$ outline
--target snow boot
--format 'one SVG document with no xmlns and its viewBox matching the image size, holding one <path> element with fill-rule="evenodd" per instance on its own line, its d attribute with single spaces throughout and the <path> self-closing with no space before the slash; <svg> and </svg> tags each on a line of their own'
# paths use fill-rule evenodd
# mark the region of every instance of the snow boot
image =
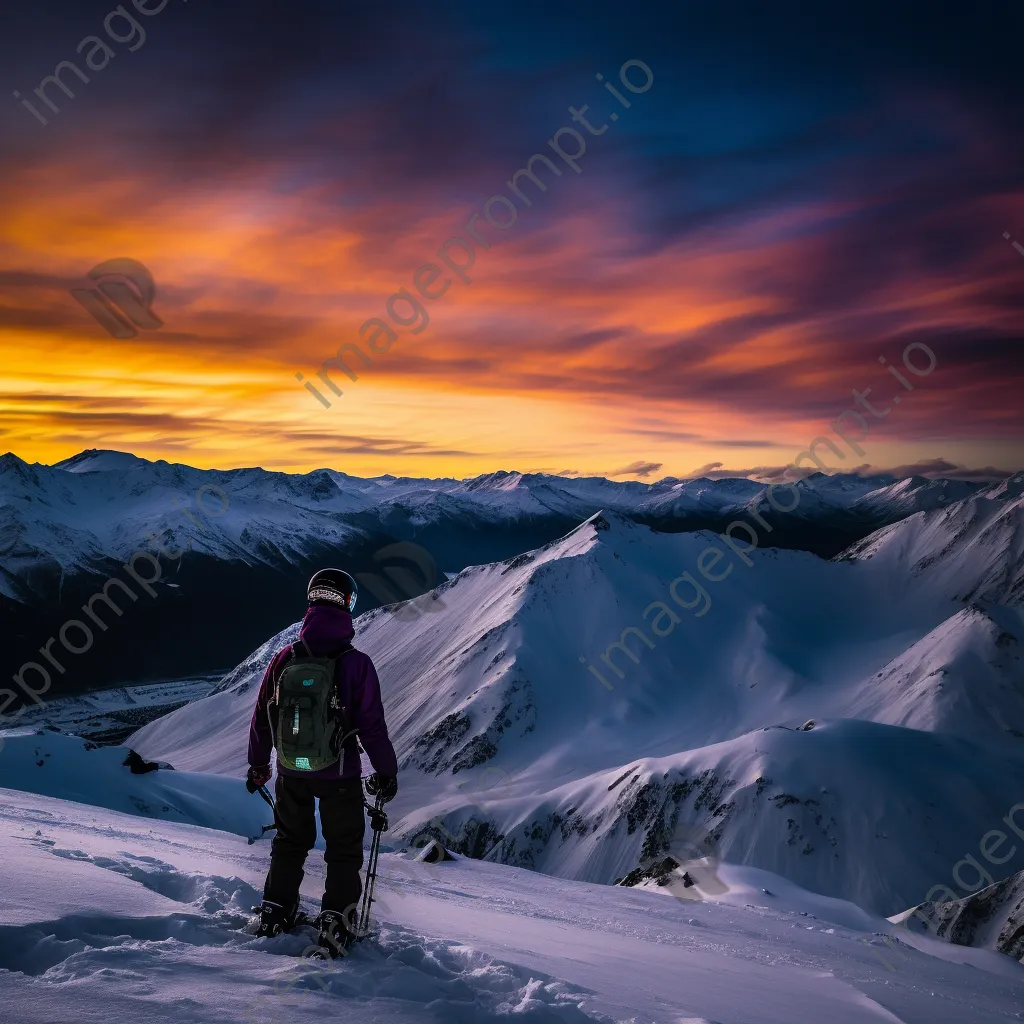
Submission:
<svg viewBox="0 0 1024 1024">
<path fill-rule="evenodd" d="M 291 911 L 287 911 L 279 904 L 270 901 L 264 900 L 256 910 L 260 913 L 256 937 L 273 937 L 290 930 L 295 926 L 299 908 L 297 899 Z"/>
<path fill-rule="evenodd" d="M 315 923 L 319 932 L 317 944 L 319 948 L 313 956 L 323 959 L 332 959 L 347 956 L 349 948 L 354 941 L 355 937 L 349 929 L 342 913 L 335 911 L 324 911 L 317 918 Z"/>
</svg>

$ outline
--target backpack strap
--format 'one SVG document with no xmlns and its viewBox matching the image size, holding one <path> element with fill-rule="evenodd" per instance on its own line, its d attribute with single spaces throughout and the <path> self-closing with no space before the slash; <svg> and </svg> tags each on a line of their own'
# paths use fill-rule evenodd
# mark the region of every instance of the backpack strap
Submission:
<svg viewBox="0 0 1024 1024">
<path fill-rule="evenodd" d="M 276 675 L 273 681 L 273 693 L 271 699 L 267 702 L 275 705 L 279 705 L 280 689 L 280 676 L 282 671 L 287 665 L 291 661 L 298 656 L 296 652 L 296 646 L 301 643 L 305 649 L 307 656 L 313 657 L 312 653 L 304 640 L 300 634 L 297 640 L 283 649 L 285 656 L 278 667 Z"/>
</svg>

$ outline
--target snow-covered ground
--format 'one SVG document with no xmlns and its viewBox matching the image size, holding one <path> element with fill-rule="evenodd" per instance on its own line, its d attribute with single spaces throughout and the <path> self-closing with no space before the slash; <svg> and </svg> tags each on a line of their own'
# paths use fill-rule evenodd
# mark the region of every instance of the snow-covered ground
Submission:
<svg viewBox="0 0 1024 1024">
<path fill-rule="evenodd" d="M 916 935 L 896 958 L 883 937 L 889 925 L 839 901 L 823 901 L 768 875 L 732 877 L 734 903 L 686 901 L 651 892 L 574 882 L 468 859 L 434 866 L 414 863 L 397 852 L 382 855 L 377 914 L 381 930 L 345 960 L 324 966 L 301 958 L 309 933 L 259 940 L 245 932 L 250 905 L 259 900 L 268 849 L 223 832 L 141 818 L 31 794 L 0 790 L 0 845 L 4 898 L 0 911 L 0 995 L 5 1023 L 26 1024 L 72 1020 L 98 1024 L 319 1021 L 480 1024 L 513 1019 L 535 1024 L 619 1021 L 634 1024 L 880 1024 L 966 1024 L 1020 1020 L 1024 1003 L 1024 967 L 993 952 L 950 946 Z M 323 883 L 323 863 L 315 855 L 309 861 L 303 895 L 312 907 Z"/>
</svg>

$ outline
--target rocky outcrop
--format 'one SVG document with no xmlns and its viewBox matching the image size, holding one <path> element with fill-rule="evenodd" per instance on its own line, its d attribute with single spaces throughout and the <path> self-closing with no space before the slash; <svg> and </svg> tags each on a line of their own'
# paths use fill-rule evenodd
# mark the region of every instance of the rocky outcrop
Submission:
<svg viewBox="0 0 1024 1024">
<path fill-rule="evenodd" d="M 1018 960 L 1024 959 L 1024 869 L 1013 876 L 959 900 L 944 902 L 928 902 L 920 905 L 914 912 L 919 921 L 927 922 L 928 928 L 936 937 L 960 945 L 992 949 Z"/>
</svg>

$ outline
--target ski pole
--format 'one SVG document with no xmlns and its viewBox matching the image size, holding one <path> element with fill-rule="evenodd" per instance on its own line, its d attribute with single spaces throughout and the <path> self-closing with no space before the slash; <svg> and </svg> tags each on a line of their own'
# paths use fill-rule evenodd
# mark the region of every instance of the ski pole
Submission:
<svg viewBox="0 0 1024 1024">
<path fill-rule="evenodd" d="M 262 798 L 269 804 L 274 814 L 275 821 L 276 823 L 276 804 L 265 783 L 259 787 L 257 791 Z"/>
<path fill-rule="evenodd" d="M 270 825 L 264 825 L 259 836 L 253 837 L 248 837 L 248 842 L 251 846 L 268 831 L 277 830 L 277 825 L 276 804 L 265 784 L 256 790 L 263 799 L 268 803 L 272 810 L 274 815 L 274 823 Z"/>
<path fill-rule="evenodd" d="M 377 874 L 381 832 L 375 829 L 367 867 L 367 882 L 363 897 L 359 926 L 359 933 L 361 937 L 368 933 L 371 913 Z"/>
<path fill-rule="evenodd" d="M 368 931 L 372 903 L 374 902 L 373 892 L 375 886 L 382 833 L 388 829 L 388 819 L 383 809 L 384 801 L 382 795 L 378 793 L 375 805 L 371 805 L 364 799 L 364 806 L 370 813 L 372 830 L 374 834 L 367 863 L 366 881 L 361 904 L 357 935 L 362 938 Z"/>
<path fill-rule="evenodd" d="M 364 801 L 364 805 L 371 815 L 371 827 L 374 833 L 367 864 L 366 879 L 366 885 L 364 890 L 358 927 L 358 933 L 360 937 L 367 935 L 372 905 L 374 901 L 373 894 L 376 881 L 381 833 L 387 828 L 387 819 L 382 809 L 383 803 L 382 798 L 378 794 L 375 807 Z"/>
</svg>

